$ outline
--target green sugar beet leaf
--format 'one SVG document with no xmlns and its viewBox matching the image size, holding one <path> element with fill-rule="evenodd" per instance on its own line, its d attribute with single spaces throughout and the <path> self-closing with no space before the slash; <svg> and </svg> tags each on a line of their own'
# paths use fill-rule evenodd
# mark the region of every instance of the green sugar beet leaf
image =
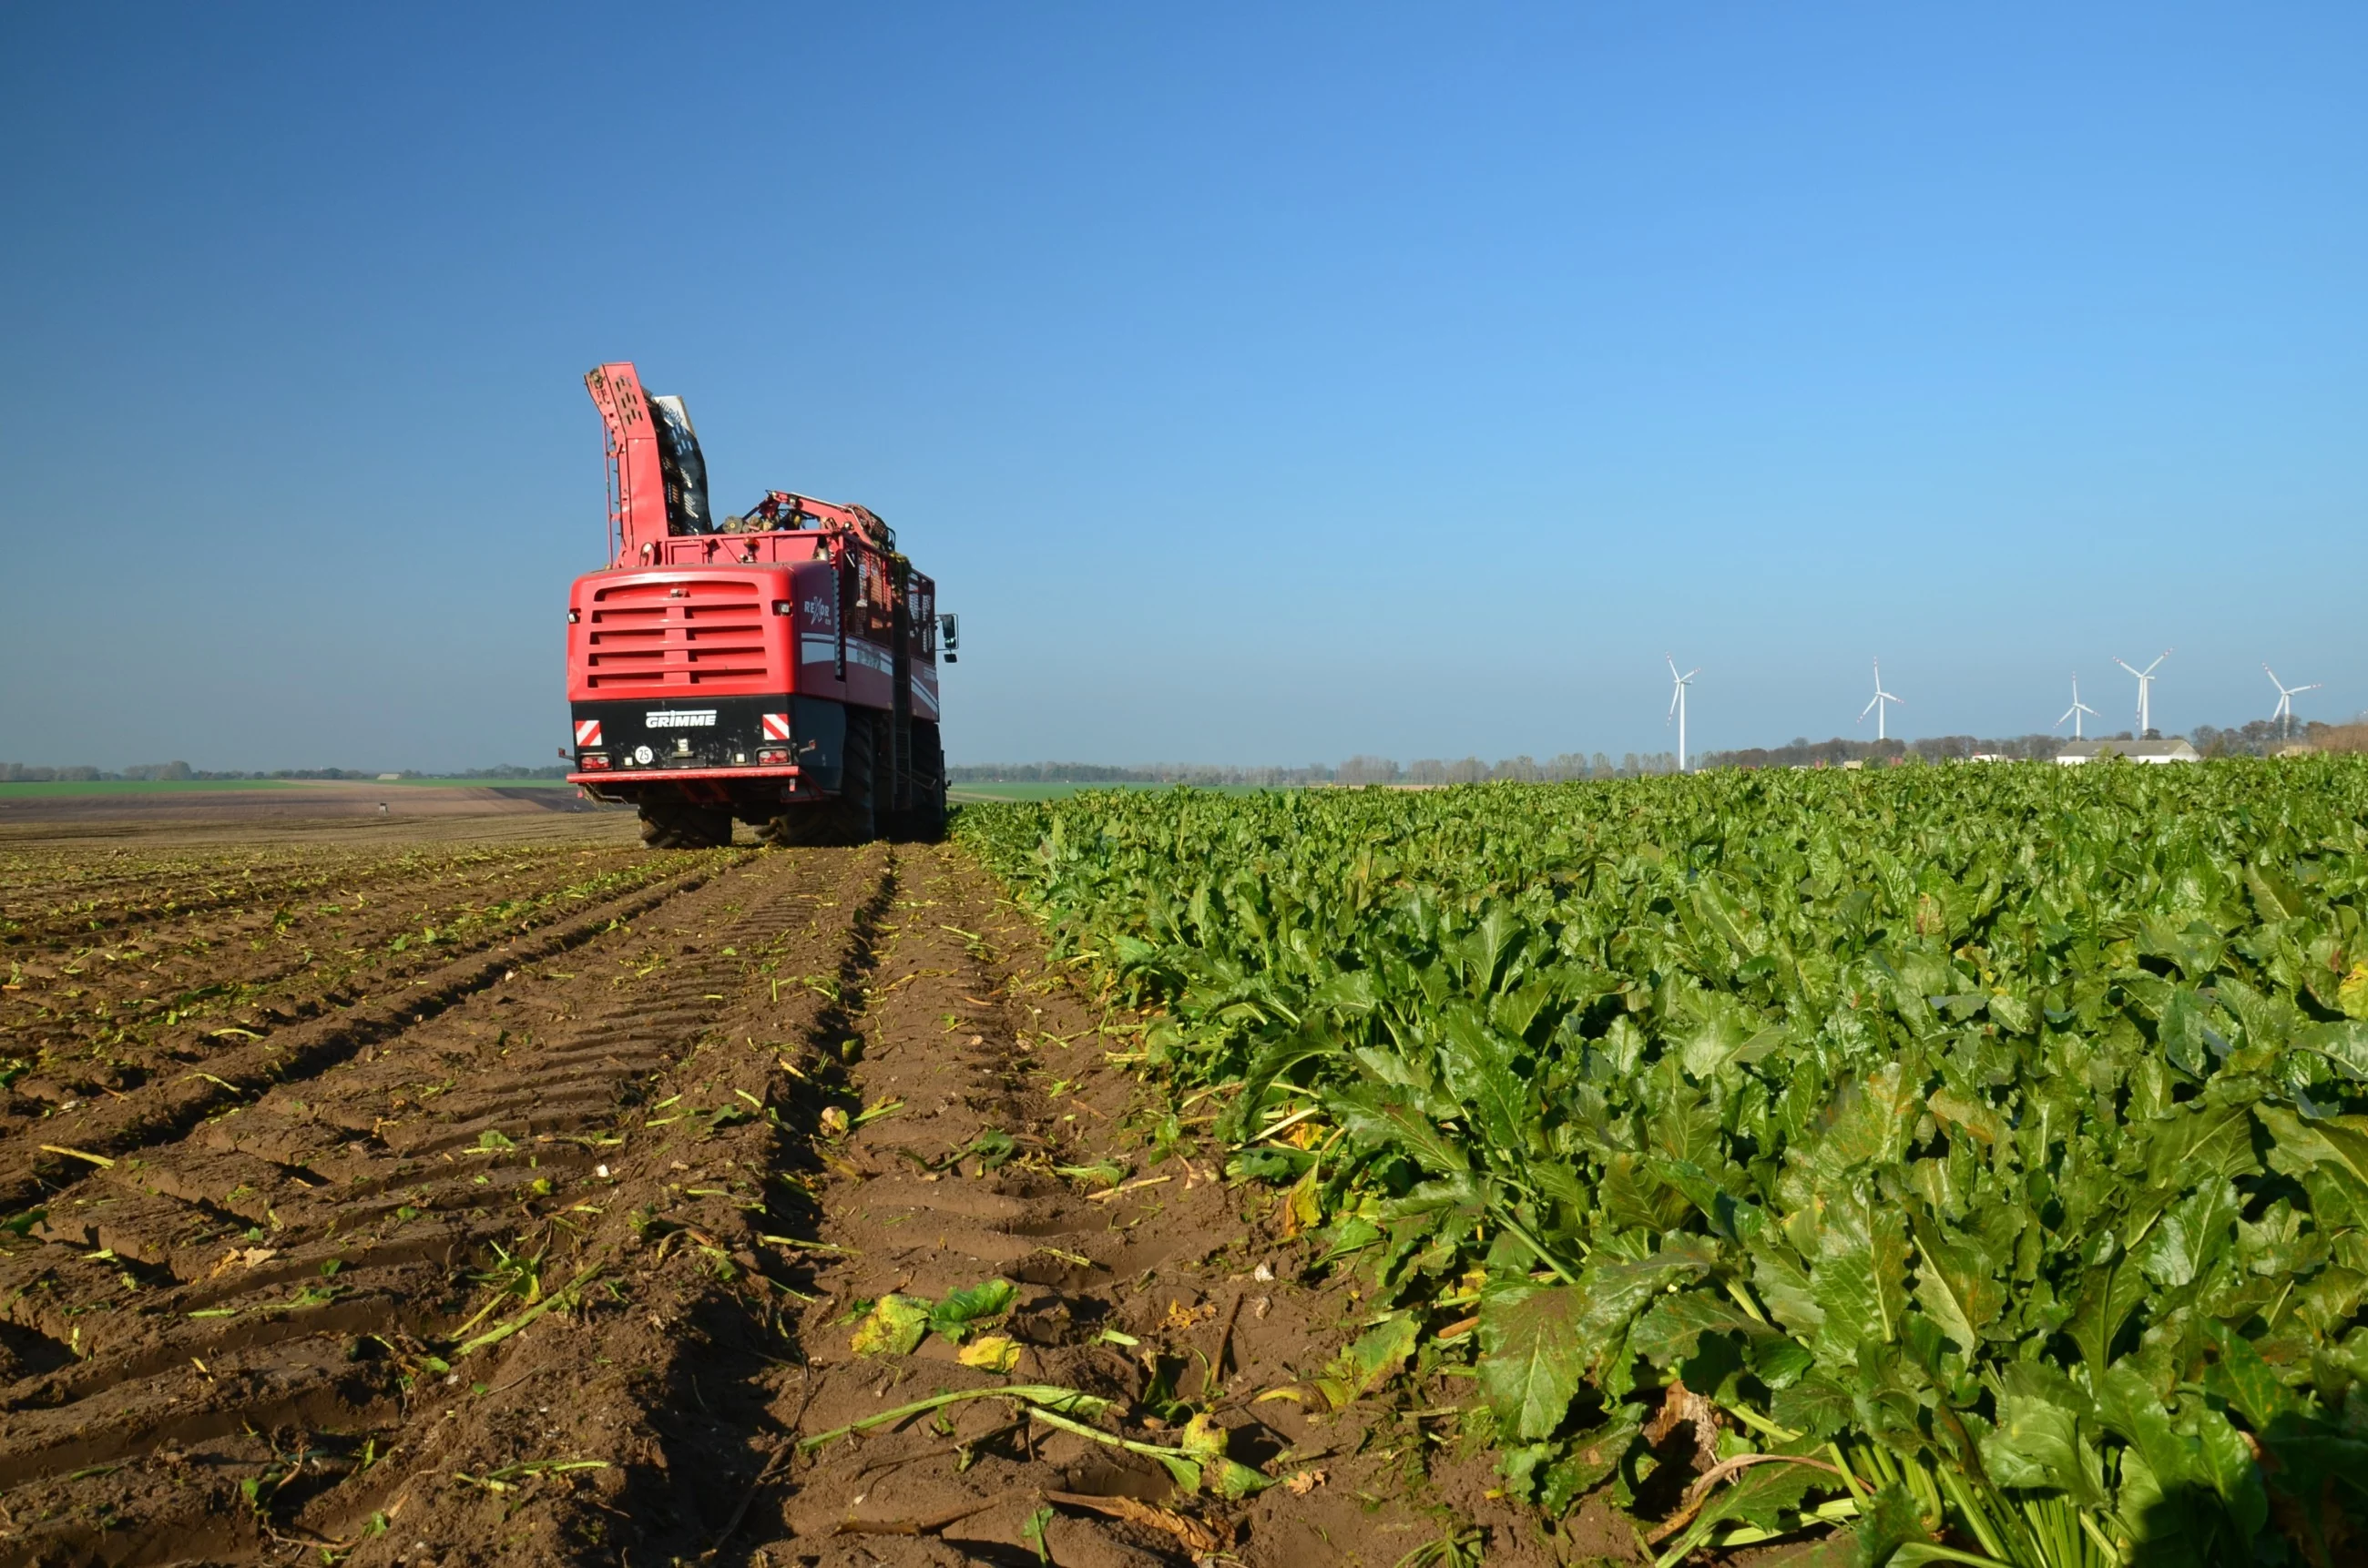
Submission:
<svg viewBox="0 0 2368 1568">
<path fill-rule="evenodd" d="M 1938 1221 L 1920 1211 L 1915 1215 L 1913 1228 L 1919 1256 L 1915 1290 L 1916 1301 L 1961 1352 L 1970 1355 L 1979 1347 L 1983 1333 L 2004 1312 L 2009 1298 L 2006 1284 L 1997 1277 L 1998 1266 L 1984 1248 L 1968 1238 L 1951 1235 Z"/>
<path fill-rule="evenodd" d="M 1980 1457 L 1992 1480 L 2003 1486 L 2060 1490 L 2091 1507 L 2102 1503 L 2101 1462 L 2092 1441 L 2083 1429 L 2091 1421 L 2089 1402 L 2062 1376 L 2033 1363 L 2019 1363 L 2008 1369 L 1997 1403 L 1998 1421 L 1979 1441 Z"/>
<path fill-rule="evenodd" d="M 1832 1127 L 1815 1146 L 1811 1157 L 1814 1168 L 1823 1179 L 1838 1179 L 1870 1163 L 1898 1159 L 1923 1105 L 1903 1065 L 1895 1062 L 1847 1085 L 1834 1107 Z"/>
<path fill-rule="evenodd" d="M 2217 1350 L 2216 1361 L 2204 1375 L 2205 1390 L 2242 1414 L 2250 1428 L 2258 1433 L 2267 1433 L 2297 1406 L 2295 1396 L 2279 1379 L 2253 1344 L 2215 1321 L 2205 1320 L 2204 1331 Z"/>
<path fill-rule="evenodd" d="M 1706 1503 L 1689 1531 L 1695 1540 L 1707 1539 L 1714 1528 L 1733 1522 L 1748 1525 L 1769 1532 L 1798 1528 L 1798 1513 L 1811 1490 L 1839 1489 L 1842 1484 L 1838 1475 L 1808 1465 L 1774 1461 L 1750 1465 Z"/>
<path fill-rule="evenodd" d="M 1708 1082 L 1748 1047 L 1762 1041 L 1765 1020 L 1747 1004 L 1733 996 L 1713 994 L 1697 1005 L 1697 1016 L 1681 1028 L 1679 1038 L 1679 1060 L 1687 1074 L 1698 1082 Z"/>
<path fill-rule="evenodd" d="M 1639 1318 L 1630 1335 L 1630 1348 L 1656 1366 L 1666 1367 L 1699 1354 L 1702 1334 L 1736 1334 L 1749 1337 L 1770 1335 L 1773 1332 L 1725 1296 L 1697 1289 L 1660 1296 Z"/>
<path fill-rule="evenodd" d="M 2233 1241 L 2239 1203 L 2232 1183 L 2211 1181 L 2167 1209 L 2147 1235 L 2135 1256 L 2142 1270 L 2159 1286 L 2169 1290 L 2188 1285 L 2203 1275 Z"/>
<path fill-rule="evenodd" d="M 1538 1504 L 1549 1517 L 1560 1517 L 1586 1493 L 1611 1476 L 1643 1429 L 1641 1421 L 1621 1415 L 1570 1440 L 1567 1452 L 1547 1463 L 1539 1481 Z"/>
<path fill-rule="evenodd" d="M 1590 1265 L 1573 1286 L 1515 1285 L 1497 1288 L 1482 1298 L 1480 1381 L 1505 1430 L 1529 1442 L 1549 1436 L 1561 1422 L 1588 1370 L 1609 1364 L 1624 1343 L 1631 1320 L 1669 1285 L 1707 1271 L 1711 1256 L 1704 1251 L 1675 1249 L 1635 1263 L 1613 1261 Z"/>
<path fill-rule="evenodd" d="M 1810 1269 L 1810 1292 L 1824 1315 L 1819 1333 L 1821 1357 L 1840 1363 L 1855 1362 L 1860 1346 L 1889 1344 L 1896 1338 L 1907 1310 L 1907 1283 L 1910 1251 L 1905 1217 L 1896 1207 L 1843 1199 L 1827 1208 L 1818 1256 Z"/>
<path fill-rule="evenodd" d="M 2253 1113 L 2272 1136 L 2271 1164 L 2279 1173 L 2300 1177 L 2315 1170 L 2324 1175 L 2350 1199 L 2357 1212 L 2368 1217 L 2368 1118 L 2308 1120 L 2283 1108 L 2265 1104 L 2253 1107 Z"/>
<path fill-rule="evenodd" d="M 1517 1285 L 1492 1291 L 1481 1301 L 1479 1386 L 1496 1411 L 1501 1429 L 1520 1441 L 1535 1441 L 1552 1435 L 1568 1411 L 1595 1347 L 1581 1342 L 1580 1327 L 1585 1301 L 1575 1287 Z"/>
<path fill-rule="evenodd" d="M 1019 1290 L 1014 1283 L 996 1278 L 966 1289 L 953 1291 L 929 1310 L 926 1317 L 928 1331 L 959 1345 L 973 1327 L 1004 1314 L 1017 1299 Z"/>
<path fill-rule="evenodd" d="M 2309 906 L 2301 891 L 2291 879 L 2274 868 L 2257 861 L 2248 861 L 2244 869 L 2245 883 L 2263 920 L 2280 920 L 2294 918 L 2306 913 Z"/>
<path fill-rule="evenodd" d="M 1514 1047 L 1463 1003 L 1447 1008 L 1439 1057 L 1448 1088 L 1470 1108 L 1476 1127 L 1488 1145 L 1507 1154 L 1528 1150 L 1532 1144 L 1535 1119 L 1531 1093 L 1513 1069 Z"/>
<path fill-rule="evenodd" d="M 2135 1262 L 2124 1259 L 2114 1264 L 2093 1267 L 2083 1273 L 2065 1331 L 2077 1346 L 2092 1379 L 2101 1377 L 2112 1363 L 2114 1344 L 2127 1323 L 2149 1292 L 2149 1282 Z"/>
<path fill-rule="evenodd" d="M 1405 1095 L 1388 1085 L 1361 1085 L 1329 1099 L 1329 1108 L 1353 1138 L 1368 1147 L 1394 1148 L 1405 1153 L 1428 1174 L 1440 1177 L 1469 1174 L 1472 1163 L 1463 1144 L 1447 1134 Z"/>
<path fill-rule="evenodd" d="M 2296 1045 L 2322 1055 L 2347 1077 L 2354 1081 L 2368 1081 L 2368 1023 L 2356 1017 L 2338 1021 L 2307 1026 L 2298 1030 L 2294 1040 Z M 2368 984 L 2355 985 L 2347 980 L 2345 1006 L 2351 1007 L 2353 996 L 2368 997 Z"/>
</svg>

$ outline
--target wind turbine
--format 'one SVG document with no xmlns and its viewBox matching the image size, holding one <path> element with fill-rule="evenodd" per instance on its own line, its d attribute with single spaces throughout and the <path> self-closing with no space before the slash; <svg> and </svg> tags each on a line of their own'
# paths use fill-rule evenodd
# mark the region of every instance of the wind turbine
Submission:
<svg viewBox="0 0 2368 1568">
<path fill-rule="evenodd" d="M 2150 689 L 2155 669 L 2176 650 L 2167 649 L 2142 672 L 2117 656 L 2114 662 L 2138 679 L 2138 738 L 2145 740 L 2152 731 L 2150 716 Z"/>
<path fill-rule="evenodd" d="M 2072 691 L 2072 706 L 2051 728 L 2059 727 L 2067 718 L 2075 723 L 2075 742 L 2083 739 L 2080 715 L 2098 716 L 2097 711 L 2084 704 L 2079 698 L 2077 673 L 2073 676 Z"/>
<path fill-rule="evenodd" d="M 1700 666 L 1679 675 L 1674 664 L 1674 657 L 1670 655 L 1668 660 L 1674 685 L 1673 696 L 1668 716 L 1676 722 L 1678 735 L 1678 769 L 1681 774 L 1687 769 L 1686 713 L 1686 694 L 1691 681 L 1700 672 Z"/>
<path fill-rule="evenodd" d="M 2285 687 L 2265 662 L 2262 667 L 2281 694 L 2280 700 L 2272 715 L 2274 721 L 2283 721 L 2284 725 L 2284 738 L 2291 739 L 2293 714 L 2291 699 L 2294 696 L 2305 691 L 2320 688 L 2324 683 L 2311 683 L 2291 688 Z"/>
<path fill-rule="evenodd" d="M 1904 700 L 1884 689 L 1880 676 L 1880 665 L 1878 657 L 1873 663 L 1875 688 L 1873 697 L 1859 717 L 1857 722 L 1862 722 L 1868 712 L 1874 712 L 1878 720 L 1878 742 L 1888 738 L 1885 726 L 1887 713 L 1886 704 Z"/>
</svg>

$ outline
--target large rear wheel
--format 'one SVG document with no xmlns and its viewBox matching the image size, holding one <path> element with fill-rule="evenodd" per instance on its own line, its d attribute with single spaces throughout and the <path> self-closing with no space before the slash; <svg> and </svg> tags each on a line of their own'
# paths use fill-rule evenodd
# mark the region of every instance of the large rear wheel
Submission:
<svg viewBox="0 0 2368 1568">
<path fill-rule="evenodd" d="M 912 805 L 900 815 L 896 835 L 916 842 L 934 843 L 943 838 L 946 825 L 946 790 L 944 760 L 937 725 L 925 722 L 915 722 L 911 727 L 911 757 Z"/>
<path fill-rule="evenodd" d="M 875 837 L 875 728 L 871 711 L 849 707 L 847 715 L 839 794 L 829 801 L 786 809 L 760 827 L 757 834 L 764 842 L 780 846 L 861 845 Z"/>
<path fill-rule="evenodd" d="M 659 849 L 689 849 L 716 847 L 730 845 L 734 822 L 729 808 L 697 804 L 677 800 L 645 800 L 640 809 L 642 839 L 648 847 Z"/>
</svg>

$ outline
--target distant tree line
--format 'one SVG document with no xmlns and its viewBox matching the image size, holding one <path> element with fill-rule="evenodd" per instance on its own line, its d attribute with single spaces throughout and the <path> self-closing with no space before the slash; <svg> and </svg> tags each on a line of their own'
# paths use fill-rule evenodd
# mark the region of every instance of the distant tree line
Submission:
<svg viewBox="0 0 2368 1568">
<path fill-rule="evenodd" d="M 1186 785 L 1199 787 L 1232 786 L 1292 787 L 1329 781 L 1334 770 L 1321 763 L 1301 767 L 1282 766 L 1234 766 L 1167 763 L 1119 766 L 1063 762 L 952 765 L 947 768 L 949 783 L 1030 782 Z"/>
<path fill-rule="evenodd" d="M 2235 729 L 2221 729 L 2209 725 L 2197 726 L 2190 734 L 2190 742 L 2205 756 L 2271 756 L 2288 744 L 2305 744 L 2318 750 L 2357 752 L 2368 749 L 2368 714 L 2362 714 L 2348 724 L 2336 725 L 2312 721 L 2288 727 L 2273 720 L 2255 720 Z"/>
<path fill-rule="evenodd" d="M 1026 782 L 1181 784 L 1190 786 L 1435 785 L 1499 781 L 1555 782 L 1675 772 L 1673 753 L 1627 754 L 1617 763 L 1600 752 L 1591 755 L 1565 754 L 1540 762 L 1527 756 L 1488 763 L 1474 756 L 1452 761 L 1425 757 L 1404 765 L 1386 757 L 1360 754 L 1335 766 L 1318 763 L 1301 767 L 1255 767 L 1157 763 L 1128 767 L 1058 762 L 955 765 L 947 768 L 951 783 Z"/>
<path fill-rule="evenodd" d="M 1963 760 L 1981 756 L 2029 760 L 2050 760 L 2069 742 L 2067 737 L 2033 734 L 2005 739 L 1962 735 L 1922 738 L 1911 741 L 1833 738 L 1816 742 L 1801 736 L 1782 746 L 1705 752 L 1695 759 L 1697 767 L 1836 767 L 1848 762 L 1882 764 L 1899 761 L 1912 756 L 1928 762 Z"/>
<path fill-rule="evenodd" d="M 267 771 L 212 771 L 193 769 L 186 761 L 131 766 L 116 772 L 87 766 L 55 767 L 0 762 L 0 783 L 28 783 L 118 781 L 356 780 L 375 780 L 382 776 L 375 771 L 338 768 L 280 769 Z M 569 769 L 564 765 L 535 767 L 506 765 L 442 774 L 406 769 L 397 776 L 404 778 L 447 778 L 497 779 L 563 778 Z"/>
<path fill-rule="evenodd" d="M 441 773 L 405 771 L 404 778 L 447 778 L 500 779 L 563 778 L 573 770 L 570 764 L 549 764 L 530 767 L 518 765 L 499 765 L 492 767 Z"/>
<path fill-rule="evenodd" d="M 1427 786 L 1487 782 L 1561 782 L 1673 773 L 1678 764 L 1674 753 L 1624 754 L 1617 764 L 1606 754 L 1561 753 L 1542 762 L 1525 755 L 1490 764 L 1470 755 L 1461 759 L 1417 758 L 1402 767 L 1393 758 L 1361 755 L 1346 760 L 1336 771 L 1335 782 L 1344 785 L 1395 785 Z"/>
</svg>

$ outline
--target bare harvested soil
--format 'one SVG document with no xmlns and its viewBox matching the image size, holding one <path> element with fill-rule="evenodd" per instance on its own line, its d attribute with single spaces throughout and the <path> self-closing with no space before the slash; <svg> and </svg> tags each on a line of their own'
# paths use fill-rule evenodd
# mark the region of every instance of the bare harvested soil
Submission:
<svg viewBox="0 0 2368 1568">
<path fill-rule="evenodd" d="M 956 848 L 897 846 L 654 857 L 614 846 L 259 851 L 218 861 L 0 859 L 7 994 L 0 1142 L 0 1563 L 1117 1563 L 1555 1562 L 1635 1554 L 1633 1536 L 1591 1513 L 1551 1535 L 1488 1494 L 1493 1472 L 1459 1435 L 1471 1385 L 1414 1370 L 1353 1398 L 1318 1386 L 1363 1322 L 1353 1278 L 1322 1271 L 1287 1214 L 1221 1179 L 1222 1153 L 1195 1142 L 1213 1108 L 1159 1105 L 1118 1064 L 1129 1027 L 1044 970 L 1034 930 Z M 1233 1501 L 1183 1489 L 1153 1449 L 1178 1448 L 1186 1406 L 1205 1411 L 1264 1490 Z M 1110 1414 L 1064 1428 L 1005 1398 L 977 1397 L 825 1442 L 808 1441 L 933 1395 L 1048 1384 L 1113 1401 Z M 877 1302 L 934 1302 L 1000 1279 L 977 1320 L 883 1344 Z M 178 1008 L 133 1003 L 222 983 Z"/>
<path fill-rule="evenodd" d="M 633 837 L 631 809 L 600 805 L 571 789 L 533 786 L 426 785 L 388 782 L 306 780 L 255 789 L 170 789 L 57 794 L 0 785 L 0 843 L 28 847 L 74 843 L 209 844 L 238 854 L 257 838 L 379 846 L 426 840 L 486 842 L 513 846 L 533 840 L 579 839 L 601 834 L 619 843 Z"/>
</svg>

